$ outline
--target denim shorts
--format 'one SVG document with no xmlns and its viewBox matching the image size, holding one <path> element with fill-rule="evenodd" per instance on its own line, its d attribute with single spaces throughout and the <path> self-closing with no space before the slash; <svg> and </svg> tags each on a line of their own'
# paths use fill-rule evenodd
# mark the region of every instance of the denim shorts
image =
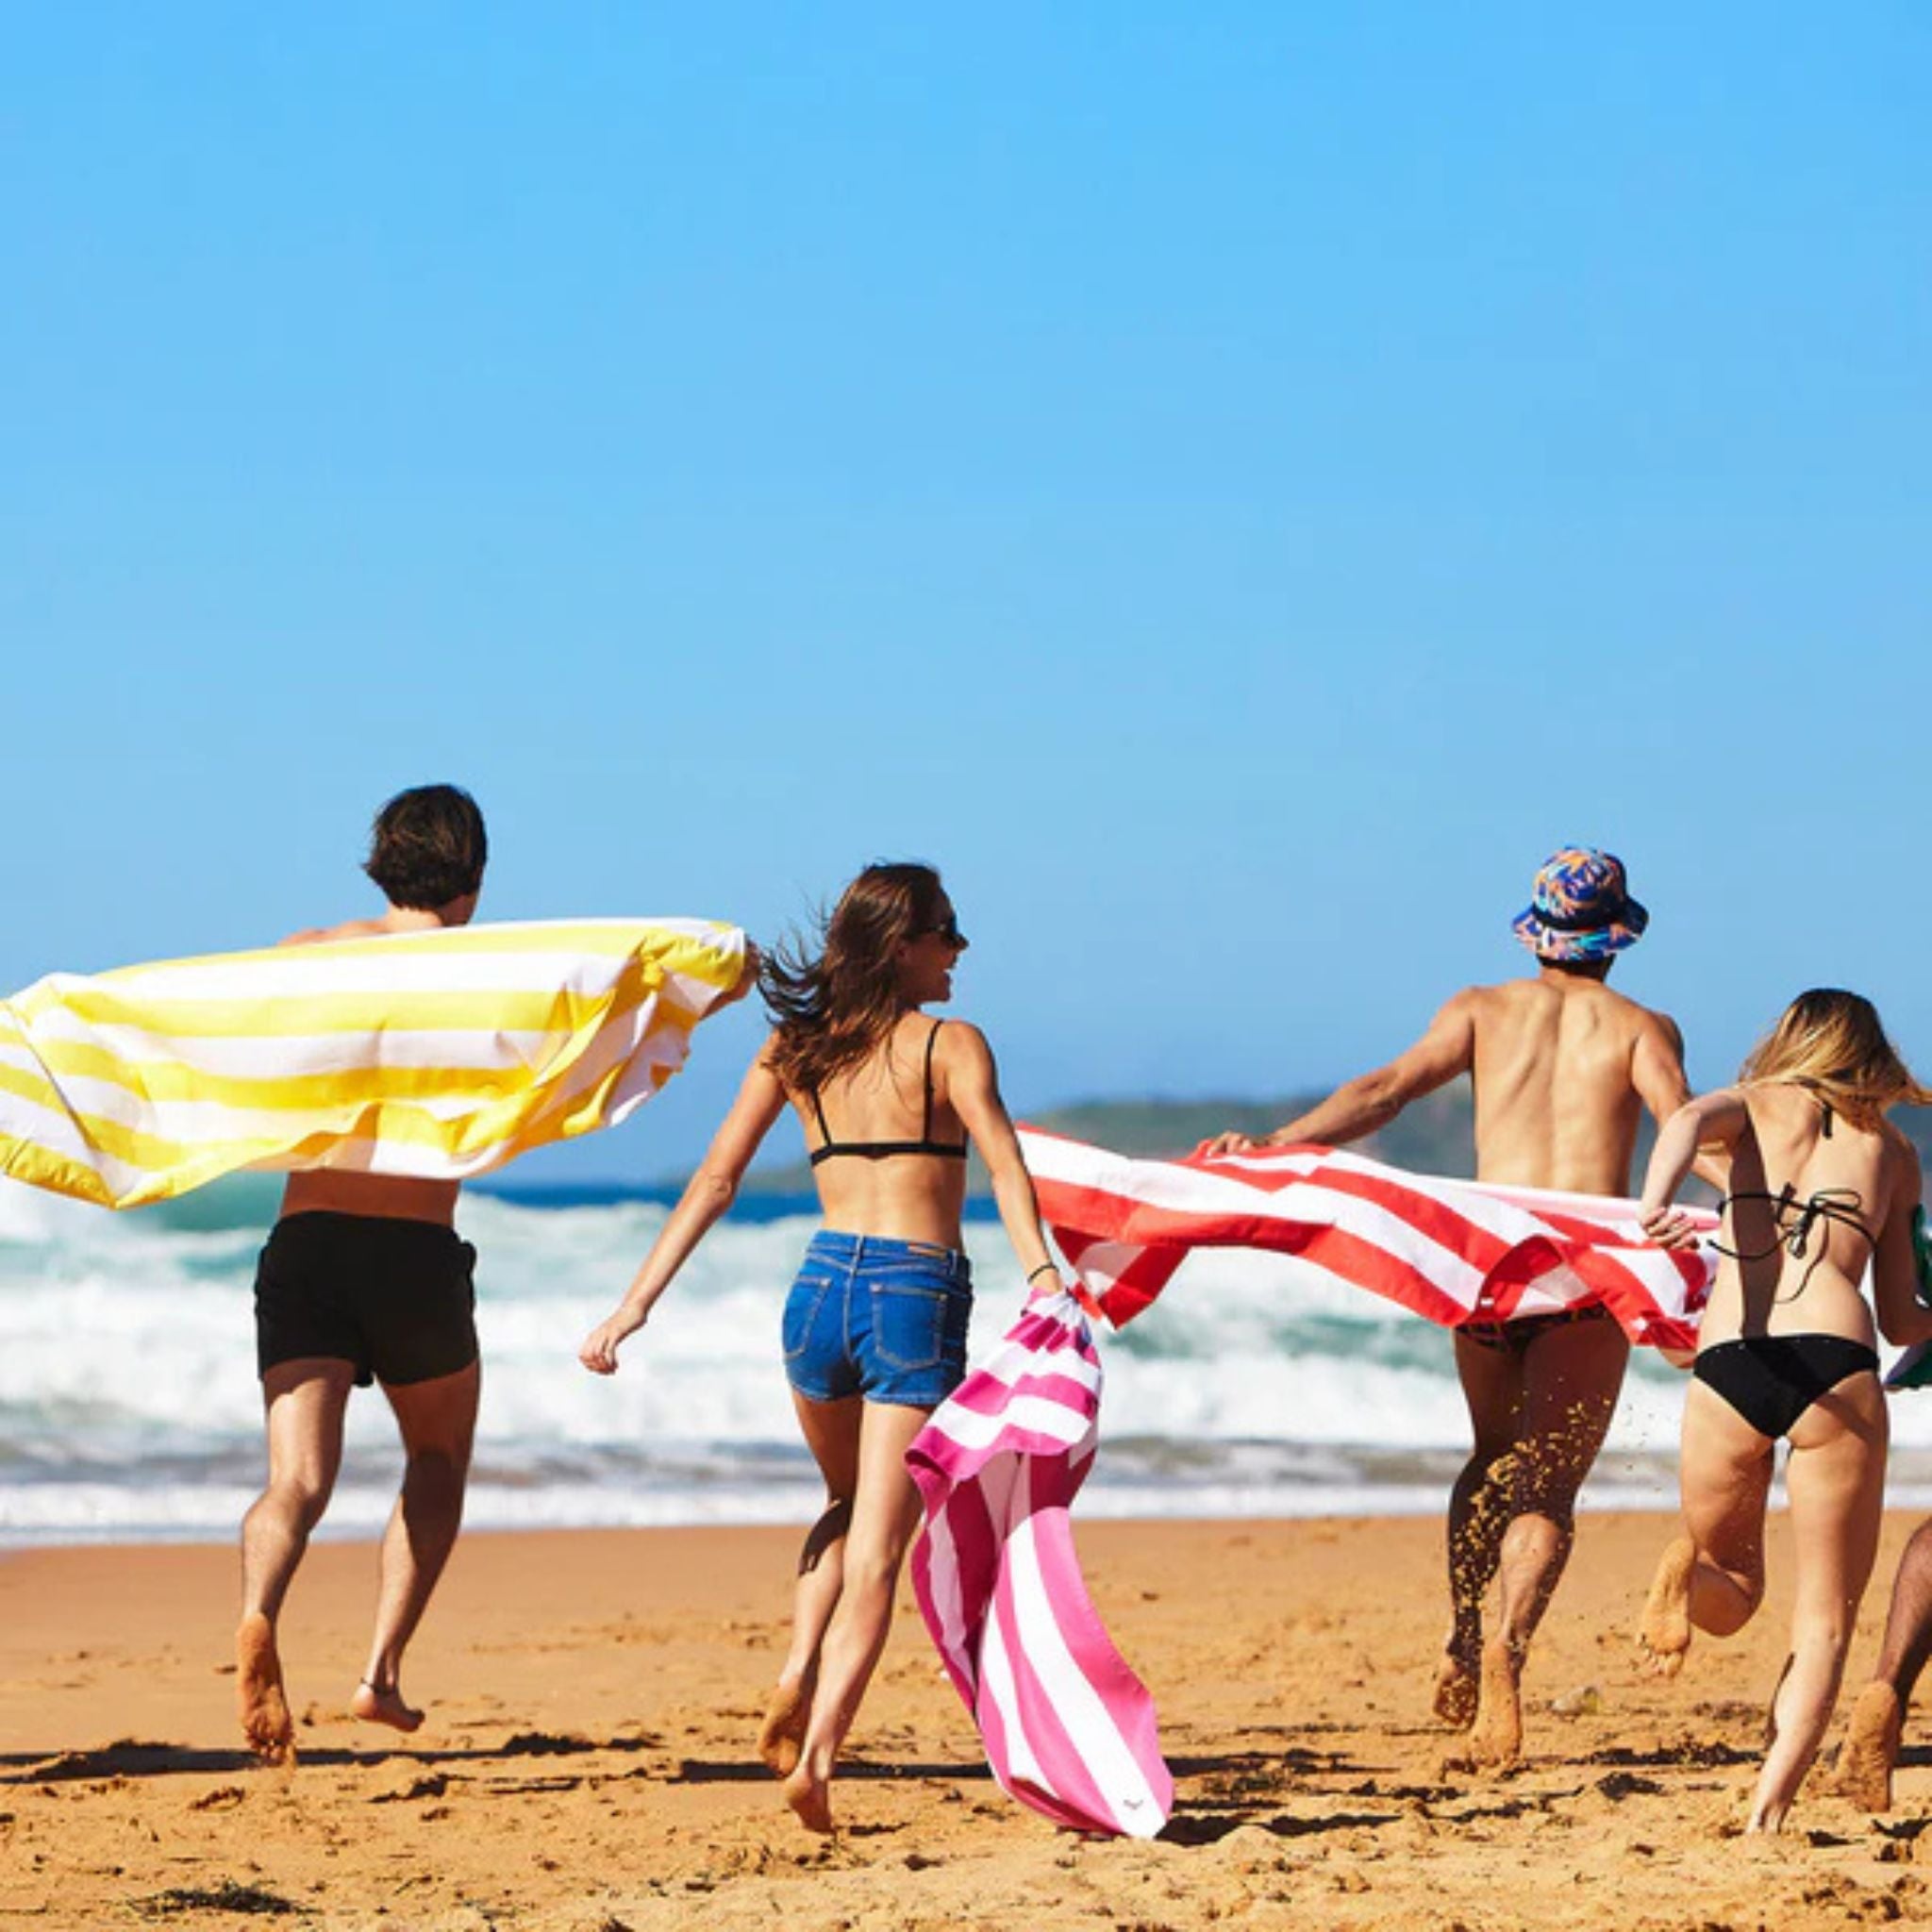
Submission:
<svg viewBox="0 0 1932 1932">
<path fill-rule="evenodd" d="M 932 1408 L 945 1399 L 963 1378 L 972 1295 L 970 1264 L 963 1253 L 933 1244 L 822 1230 L 812 1238 L 784 1307 L 783 1337 L 787 1378 L 797 1392 L 815 1401 L 832 1401 L 858 1395 L 871 1401 Z"/>
</svg>

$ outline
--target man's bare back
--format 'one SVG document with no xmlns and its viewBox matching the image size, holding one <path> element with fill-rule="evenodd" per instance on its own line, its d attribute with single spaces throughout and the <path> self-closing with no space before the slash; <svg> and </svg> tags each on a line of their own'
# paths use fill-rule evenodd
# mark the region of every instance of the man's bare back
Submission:
<svg viewBox="0 0 1932 1932">
<path fill-rule="evenodd" d="M 1546 966 L 1532 978 L 1468 990 L 1451 1004 L 1464 1006 L 1470 1029 L 1477 1174 L 1482 1180 L 1604 1195 L 1626 1195 L 1640 1114 L 1645 1105 L 1660 1120 L 1689 1096 L 1682 1071 L 1682 1041 L 1674 1022 L 1592 979 Z"/>
<path fill-rule="evenodd" d="M 1641 1108 L 1661 1121 L 1690 1097 L 1681 1064 L 1681 1039 L 1673 1021 L 1608 989 L 1596 969 L 1543 962 L 1530 978 L 1463 990 L 1441 1008 L 1421 1039 L 1390 1063 L 1346 1083 L 1329 1097 L 1266 1137 L 1268 1144 L 1344 1144 L 1386 1126 L 1407 1104 L 1464 1074 L 1473 1075 L 1477 1177 L 1486 1181 L 1607 1195 L 1626 1194 Z M 1229 1134 L 1207 1144 L 1213 1151 L 1255 1143 Z"/>
<path fill-rule="evenodd" d="M 330 1212 L 454 1225 L 460 1183 L 320 1169 L 291 1173 L 286 1184 L 280 1210 L 282 1218 L 308 1212 Z M 303 945 L 437 928 L 460 922 L 431 910 L 393 907 L 382 916 L 297 932 L 280 942 L 286 946 Z"/>
</svg>

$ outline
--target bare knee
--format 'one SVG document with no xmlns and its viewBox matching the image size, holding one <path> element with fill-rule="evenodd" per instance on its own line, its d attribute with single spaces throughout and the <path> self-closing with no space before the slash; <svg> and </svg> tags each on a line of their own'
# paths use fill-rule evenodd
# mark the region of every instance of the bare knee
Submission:
<svg viewBox="0 0 1932 1932">
<path fill-rule="evenodd" d="M 1692 1618 L 1697 1627 L 1708 1635 L 1721 1638 L 1735 1634 L 1753 1619 L 1761 1605 L 1765 1580 L 1761 1566 L 1736 1568 L 1716 1563 L 1707 1554 L 1702 1560 L 1704 1569 L 1722 1580 L 1722 1589 L 1699 1589 L 1693 1580 Z"/>
<path fill-rule="evenodd" d="M 332 1491 L 332 1483 L 316 1474 L 307 1473 L 275 1474 L 248 1515 L 251 1523 L 266 1513 L 289 1524 L 296 1534 L 306 1537 L 314 1529 L 325 1512 Z"/>
<path fill-rule="evenodd" d="M 408 1456 L 404 1488 L 411 1497 L 426 1500 L 460 1495 L 466 1479 L 469 1458 L 468 1452 L 440 1445 L 412 1449 Z"/>
<path fill-rule="evenodd" d="M 1511 1469 L 1511 1510 L 1518 1523 L 1541 1521 L 1560 1536 L 1567 1536 L 1573 1531 L 1576 1500 L 1588 1469 L 1578 1467 L 1568 1452 L 1532 1441 L 1519 1446 Z"/>
<path fill-rule="evenodd" d="M 848 1591 L 881 1591 L 889 1593 L 894 1589 L 904 1559 L 906 1541 L 893 1543 L 869 1541 L 860 1548 L 848 1543 L 843 1569 L 844 1589 Z"/>
<path fill-rule="evenodd" d="M 1567 1543 L 1573 1532 L 1573 1516 L 1567 1509 L 1560 1513 L 1539 1507 L 1513 1513 L 1500 1546 L 1503 1564 L 1513 1568 L 1527 1560 L 1540 1559 Z"/>
<path fill-rule="evenodd" d="M 1850 1616 L 1829 1612 L 1814 1613 L 1801 1612 L 1792 1619 L 1791 1647 L 1794 1654 L 1841 1666 L 1853 1638 L 1853 1622 Z"/>
<path fill-rule="evenodd" d="M 1500 1472 L 1506 1473 L 1514 1444 L 1508 1436 L 1487 1438 L 1479 1435 L 1457 1480 L 1457 1488 L 1467 1492 L 1479 1489 Z"/>
</svg>

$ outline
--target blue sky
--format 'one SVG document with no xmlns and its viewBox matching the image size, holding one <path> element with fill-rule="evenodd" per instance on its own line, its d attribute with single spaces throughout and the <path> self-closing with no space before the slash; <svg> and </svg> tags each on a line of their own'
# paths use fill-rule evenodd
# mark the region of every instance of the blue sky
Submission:
<svg viewBox="0 0 1932 1932">
<path fill-rule="evenodd" d="M 238 945 L 371 908 L 356 867 L 370 810 L 402 784 L 458 778 L 491 819 L 491 915 L 701 911 L 770 933 L 877 855 L 940 862 L 973 937 L 958 1008 L 989 1028 L 1020 1108 L 1097 1094 L 1277 1091 L 1340 1076 L 1399 1047 L 1454 985 L 1520 970 L 1506 924 L 1549 847 L 1585 840 L 1621 851 L 1655 924 L 1618 979 L 1684 1022 L 1695 1078 L 1716 1081 L 1790 993 L 1821 980 L 1869 990 L 1923 1066 L 1932 1066 L 1932 915 L 1918 879 L 1927 714 L 1930 22 L 1915 8 L 1170 7 L 1037 8 L 95 8 L 15 14 L 0 126 L 1 362 L 0 578 L 9 815 L 0 980 Z M 736 1014 L 645 1121 L 532 1174 L 657 1175 L 692 1156 L 756 1038 Z"/>
</svg>

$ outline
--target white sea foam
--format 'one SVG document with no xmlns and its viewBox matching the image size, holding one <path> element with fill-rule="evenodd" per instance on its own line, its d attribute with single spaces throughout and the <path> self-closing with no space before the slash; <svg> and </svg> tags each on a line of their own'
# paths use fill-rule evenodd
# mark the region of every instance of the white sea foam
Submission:
<svg viewBox="0 0 1932 1932">
<path fill-rule="evenodd" d="M 777 1348 L 782 1295 L 813 1224 L 806 1217 L 734 1220 L 712 1232 L 612 1378 L 589 1376 L 574 1358 L 580 1339 L 615 1301 L 666 1213 L 646 1201 L 551 1210 L 475 1194 L 462 1208 L 463 1232 L 476 1243 L 485 1385 L 470 1523 L 478 1527 L 802 1520 L 814 1507 L 815 1478 L 794 1430 Z M 250 1300 L 253 1263 L 274 1189 L 249 1193 L 243 1225 L 224 1225 L 221 1212 L 118 1216 L 0 1183 L 0 1542 L 116 1536 L 229 1536 L 262 1467 Z M 1106 1446 L 1081 1506 L 1085 1514 L 1280 1515 L 1438 1507 L 1468 1437 L 1448 1340 L 1437 1329 L 1363 1294 L 1306 1283 L 1281 1259 L 1219 1251 L 1192 1258 L 1161 1303 L 1122 1335 L 1104 1337 Z M 1641 1355 L 1590 1500 L 1667 1507 L 1683 1377 Z M 378 1396 L 353 1402 L 343 1476 L 328 1520 L 333 1534 L 370 1534 L 381 1524 L 394 1492 L 394 1435 Z M 969 1227 L 977 1288 L 974 1348 L 991 1347 L 1024 1298 L 1020 1273 L 995 1224 Z M 1909 1452 L 1932 1449 L 1932 1401 L 1895 1404 L 1894 1439 Z M 1907 1454 L 1899 1502 L 1932 1482 L 1932 1457 Z"/>
</svg>

